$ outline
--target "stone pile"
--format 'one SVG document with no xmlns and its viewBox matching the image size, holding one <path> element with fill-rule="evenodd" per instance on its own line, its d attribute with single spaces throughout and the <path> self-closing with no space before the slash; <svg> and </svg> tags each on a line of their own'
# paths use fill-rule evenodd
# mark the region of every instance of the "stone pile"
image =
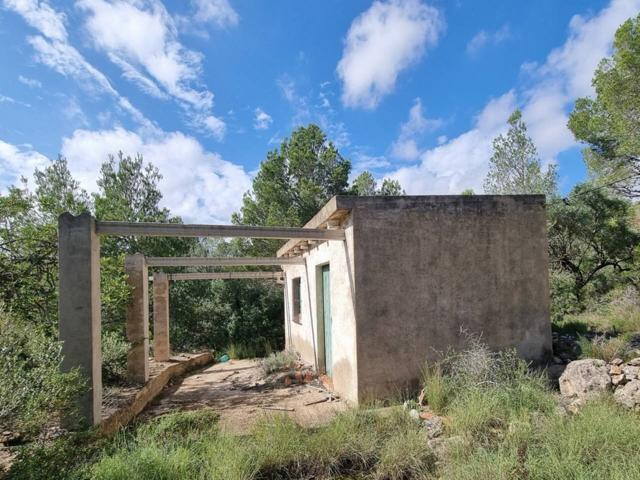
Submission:
<svg viewBox="0 0 640 480">
<path fill-rule="evenodd" d="M 640 356 L 626 362 L 618 358 L 613 360 L 609 363 L 598 359 L 586 359 L 570 362 L 559 380 L 560 391 L 568 410 L 574 412 L 587 400 L 598 396 L 605 392 L 613 391 L 615 400 L 626 407 L 640 410 Z"/>
</svg>

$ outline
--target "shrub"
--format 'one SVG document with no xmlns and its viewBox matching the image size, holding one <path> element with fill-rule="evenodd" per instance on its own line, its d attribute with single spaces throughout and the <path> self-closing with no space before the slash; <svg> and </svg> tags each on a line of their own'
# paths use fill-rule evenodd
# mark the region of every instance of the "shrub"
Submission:
<svg viewBox="0 0 640 480">
<path fill-rule="evenodd" d="M 78 371 L 67 373 L 60 373 L 60 365 L 62 360 L 61 343 L 51 339 L 41 329 L 10 316 L 0 311 L 0 424 L 3 429 L 16 430 L 29 435 L 35 434 L 62 412 L 71 416 L 73 409 L 73 398 L 85 388 Z"/>
<path fill-rule="evenodd" d="M 299 357 L 296 352 L 289 350 L 285 350 L 281 352 L 276 352 L 263 359 L 261 363 L 262 368 L 266 374 L 269 374 L 278 371 L 288 370 L 294 368 L 299 361 Z"/>
<path fill-rule="evenodd" d="M 525 361 L 521 360 L 513 350 L 493 352 L 477 336 L 467 335 L 466 344 L 461 350 L 448 352 L 436 363 L 427 365 L 424 376 L 425 397 L 431 408 L 450 417 L 451 421 L 450 430 L 457 434 L 469 435 L 482 443 L 489 441 L 496 433 L 533 412 L 549 412 L 554 410 L 555 403 L 543 373 L 531 371 Z"/>
<path fill-rule="evenodd" d="M 106 446 L 106 442 L 100 439 L 92 432 L 72 433 L 49 442 L 36 442 L 20 450 L 8 475 L 7 480 L 87 480 L 92 479 L 89 470 L 90 464 L 97 461 L 101 448 Z"/>
<path fill-rule="evenodd" d="M 122 333 L 117 331 L 111 331 L 107 330 L 102 332 L 102 373 L 104 383 L 108 384 L 121 383 L 126 379 L 126 369 L 127 355 L 130 345 Z"/>
<path fill-rule="evenodd" d="M 578 341 L 581 351 L 580 358 L 594 358 L 603 360 L 609 362 L 616 358 L 620 358 L 627 361 L 632 355 L 632 350 L 628 342 L 623 337 L 616 337 L 608 338 L 603 335 L 599 336 L 595 336 L 591 341 L 586 337 L 580 336 Z"/>
</svg>

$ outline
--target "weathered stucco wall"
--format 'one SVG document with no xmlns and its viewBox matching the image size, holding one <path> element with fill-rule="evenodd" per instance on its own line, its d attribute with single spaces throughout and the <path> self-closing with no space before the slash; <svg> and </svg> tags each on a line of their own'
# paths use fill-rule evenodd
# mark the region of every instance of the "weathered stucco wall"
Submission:
<svg viewBox="0 0 640 480">
<path fill-rule="evenodd" d="M 551 352 L 546 224 L 544 196 L 478 196 L 367 197 L 355 200 L 351 211 L 355 249 L 355 279 L 357 323 L 358 393 L 359 400 L 395 392 L 418 379 L 425 360 L 436 358 L 437 352 L 462 345 L 461 328 L 482 336 L 484 342 L 496 349 L 515 347 L 521 356 L 532 361 L 543 361 Z"/>
<path fill-rule="evenodd" d="M 330 267 L 332 334 L 333 374 L 332 378 L 334 389 L 346 398 L 355 402 L 358 398 L 357 388 L 356 327 L 354 305 L 353 262 L 353 230 L 348 221 L 341 226 L 346 230 L 346 242 L 332 241 L 322 243 L 312 248 L 304 256 L 306 265 L 283 265 L 286 276 L 286 300 L 285 331 L 287 345 L 300 353 L 304 361 L 317 366 L 324 365 L 324 333 L 322 329 L 321 302 L 321 267 L 328 263 Z M 292 320 L 293 297 L 292 281 L 295 277 L 301 278 L 301 307 L 300 324 Z"/>
</svg>

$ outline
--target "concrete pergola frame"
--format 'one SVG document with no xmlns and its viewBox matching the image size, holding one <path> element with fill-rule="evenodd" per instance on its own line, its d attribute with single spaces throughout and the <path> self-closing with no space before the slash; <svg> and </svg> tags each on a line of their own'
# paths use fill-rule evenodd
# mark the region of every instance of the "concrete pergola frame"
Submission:
<svg viewBox="0 0 640 480">
<path fill-rule="evenodd" d="M 161 271 L 153 273 L 154 308 L 153 312 L 154 352 L 154 359 L 159 362 L 168 361 L 170 356 L 169 321 L 169 281 L 208 280 L 249 279 L 266 279 L 279 280 L 283 278 L 284 272 L 255 272 L 251 271 L 243 272 L 201 272 L 168 274 Z M 137 318 L 127 318 L 127 325 L 132 324 L 138 325 L 144 320 Z M 136 358 L 136 362 L 143 361 L 148 365 L 148 351 L 147 356 L 140 360 Z M 184 259 L 172 257 L 165 260 L 173 260 L 179 263 Z M 140 365 L 133 365 L 132 370 L 137 371 L 141 370 Z M 234 264 L 239 265 L 242 259 L 234 258 Z M 251 263 L 251 259 L 246 259 Z M 150 266 L 149 261 L 146 266 Z"/>
<path fill-rule="evenodd" d="M 118 222 L 98 222 L 88 213 L 75 216 L 64 212 L 59 218 L 59 335 L 62 342 L 63 372 L 78 368 L 88 381 L 88 390 L 78 398 L 77 403 L 80 423 L 97 425 L 101 420 L 102 390 L 101 362 L 100 235 L 137 236 L 266 238 L 311 241 L 345 240 L 344 230 L 332 229 L 219 225 L 200 225 Z M 148 377 L 148 364 L 140 358 L 148 358 L 148 300 L 148 263 L 142 254 L 129 256 L 126 266 L 129 275 L 129 282 L 134 288 L 134 295 L 128 309 L 128 317 L 135 316 L 144 320 L 126 328 L 132 347 L 128 357 L 129 374 L 145 382 Z M 282 264 L 286 259 L 277 259 Z"/>
</svg>

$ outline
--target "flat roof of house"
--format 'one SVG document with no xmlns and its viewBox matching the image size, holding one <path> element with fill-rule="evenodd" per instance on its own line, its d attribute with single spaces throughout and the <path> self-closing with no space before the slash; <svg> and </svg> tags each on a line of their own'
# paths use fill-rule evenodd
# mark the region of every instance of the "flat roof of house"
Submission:
<svg viewBox="0 0 640 480">
<path fill-rule="evenodd" d="M 376 208 L 385 207 L 391 209 L 404 208 L 418 205 L 456 203 L 464 202 L 470 204 L 491 201 L 503 201 L 507 199 L 516 200 L 526 204 L 540 204 L 544 205 L 546 196 L 542 194 L 524 195 L 425 195 L 411 196 L 407 195 L 399 196 L 371 196 L 337 195 L 333 197 L 302 227 L 318 229 L 326 228 L 329 221 L 342 222 L 348 215 L 354 207 L 364 208 L 368 205 Z M 277 252 L 278 258 L 287 255 L 293 248 L 307 241 L 299 239 L 293 239 L 286 242 Z"/>
</svg>

